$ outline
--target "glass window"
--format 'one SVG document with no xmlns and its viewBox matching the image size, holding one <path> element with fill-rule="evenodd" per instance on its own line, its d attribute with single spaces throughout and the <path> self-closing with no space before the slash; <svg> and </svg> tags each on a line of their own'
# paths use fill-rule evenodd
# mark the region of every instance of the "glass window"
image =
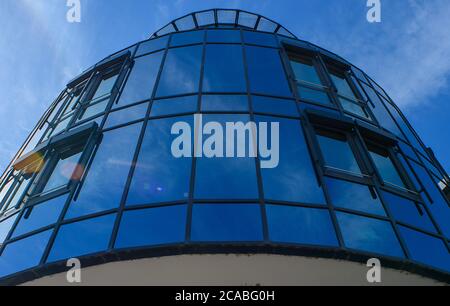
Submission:
<svg viewBox="0 0 450 306">
<path fill-rule="evenodd" d="M 144 103 L 138 105 L 110 113 L 107 120 L 105 124 L 105 128 L 109 128 L 120 125 L 130 122 L 142 119 L 146 116 L 149 104 L 148 103 Z"/>
<path fill-rule="evenodd" d="M 200 26 L 210 25 L 215 24 L 215 20 L 214 11 L 212 10 L 208 11 L 206 11 L 198 13 L 195 14 L 199 27 Z"/>
<path fill-rule="evenodd" d="M 18 214 L 14 215 L 14 216 L 0 222 L 0 245 L 3 244 L 16 220 L 18 216 Z"/>
<path fill-rule="evenodd" d="M 283 119 L 257 116 L 257 122 L 269 122 L 269 129 L 272 122 L 278 122 L 280 131 L 279 163 L 277 167 L 273 168 L 261 168 L 265 198 L 273 200 L 286 201 L 301 203 L 311 203 L 322 204 L 326 203 L 323 192 L 319 185 L 304 136 L 300 122 L 296 120 Z"/>
<path fill-rule="evenodd" d="M 2 212 L 6 212 L 13 209 L 18 207 L 23 204 L 24 194 L 29 185 L 33 172 L 28 172 L 25 168 L 24 173 L 19 175 L 16 179 L 16 183 L 13 187 L 13 189 L 6 199 L 5 198 L 3 204 L 2 202 L 3 207 L 1 208 Z M 39 169 L 36 170 L 39 171 Z"/>
<path fill-rule="evenodd" d="M 118 77 L 118 73 L 113 73 L 115 74 L 110 74 L 103 76 L 99 83 L 97 88 L 91 99 L 94 100 L 105 96 L 110 94 L 111 93 L 114 86 Z"/>
<path fill-rule="evenodd" d="M 346 135 L 338 133 L 321 130 L 317 130 L 317 137 L 325 163 L 327 167 L 346 171 L 352 173 L 356 174 L 361 175 L 361 171 L 353 151 L 348 140 Z"/>
<path fill-rule="evenodd" d="M 120 98 L 118 105 L 121 106 L 126 105 L 145 100 L 150 99 L 153 91 L 158 73 L 160 68 L 163 52 L 158 53 L 136 59 Z"/>
<path fill-rule="evenodd" d="M 207 35 L 207 42 L 216 43 L 240 43 L 241 41 L 241 35 L 239 30 L 208 30 Z"/>
<path fill-rule="evenodd" d="M 239 137 L 234 130 L 234 143 L 227 146 L 234 145 L 234 158 L 223 158 L 217 157 L 209 158 L 205 156 L 197 159 L 196 166 L 195 198 L 200 199 L 258 199 L 258 192 L 256 176 L 256 165 L 255 158 L 247 157 L 238 158 L 236 151 L 238 145 Z M 223 131 L 214 131 L 216 142 L 220 147 L 220 143 L 226 152 L 225 137 L 219 137 L 224 134 L 227 122 L 231 123 L 240 122 L 246 124 L 250 122 L 249 115 L 203 115 L 203 122 L 204 126 L 210 122 L 218 122 L 221 126 Z M 246 144 L 252 145 L 253 141 L 248 129 L 245 134 Z M 207 138 L 205 135 L 205 143 Z"/>
<path fill-rule="evenodd" d="M 50 138 L 50 136 L 53 136 L 57 135 L 62 132 L 65 131 L 67 127 L 71 121 L 72 117 L 67 117 L 58 123 L 53 130 L 48 136 L 47 138 Z"/>
<path fill-rule="evenodd" d="M 259 241 L 263 240 L 261 209 L 260 205 L 252 204 L 198 204 L 193 207 L 191 238 L 194 241 L 202 241 L 206 242 L 213 241 Z"/>
<path fill-rule="evenodd" d="M 26 208 L 24 213 L 14 231 L 13 237 L 17 237 L 52 224 L 56 223 L 64 207 L 68 197 L 67 195 L 63 195 L 65 196 L 58 197 L 43 203 L 41 203 L 32 207 Z"/>
<path fill-rule="evenodd" d="M 383 181 L 403 188 L 406 188 L 405 184 L 393 161 L 389 151 L 370 145 L 368 145 L 369 153 Z"/>
<path fill-rule="evenodd" d="M 249 72 L 250 88 L 253 93 L 258 93 L 279 96 L 292 96 L 278 50 L 251 46 L 245 46 L 247 62 Z"/>
<path fill-rule="evenodd" d="M 413 259 L 424 264 L 438 268 L 447 272 L 450 272 L 450 254 L 443 241 L 428 235 L 400 226 L 400 231 L 407 245 L 407 247 Z"/>
<path fill-rule="evenodd" d="M 244 31 L 244 42 L 249 44 L 264 45 L 262 46 L 276 47 L 278 46 L 277 42 L 275 39 L 274 35 L 265 33 L 257 32 Z"/>
<path fill-rule="evenodd" d="M 296 80 L 310 83 L 322 86 L 323 85 L 321 80 L 317 71 L 311 60 L 296 58 L 291 58 L 290 63 L 291 61 L 291 66 L 293 70 Z"/>
<path fill-rule="evenodd" d="M 433 201 L 433 203 L 431 203 L 426 195 L 422 193 L 422 197 L 426 202 L 435 220 L 439 225 L 444 234 L 448 238 L 450 238 L 450 208 L 447 203 L 437 186 L 432 180 L 424 168 L 420 166 L 414 162 L 411 162 L 413 168 Z"/>
<path fill-rule="evenodd" d="M 53 262 L 66 259 L 95 253 L 106 250 L 108 247 L 116 217 L 116 214 L 113 214 L 64 225 L 60 229 L 50 252 L 47 262 Z"/>
<path fill-rule="evenodd" d="M 275 242 L 294 243 L 309 245 L 339 246 L 331 219 L 330 214 L 328 210 L 304 208 L 300 207 L 267 205 L 267 214 L 270 240 Z"/>
<path fill-rule="evenodd" d="M 250 28 L 254 28 L 256 24 L 258 16 L 250 13 L 243 12 L 239 12 L 239 22 L 238 20 L 239 25 L 245 26 Z"/>
<path fill-rule="evenodd" d="M 183 94 L 194 93 L 198 91 L 199 87 L 200 72 L 202 57 L 202 46 L 193 46 L 189 47 L 173 49 L 168 51 L 161 78 L 159 82 L 157 93 L 157 97 L 166 96 L 179 95 Z"/>
<path fill-rule="evenodd" d="M 185 241 L 187 205 L 175 206 L 128 211 L 124 212 L 121 222 L 115 246 L 117 248 L 127 248 L 132 247 L 156 245 L 177 243 Z"/>
<path fill-rule="evenodd" d="M 343 236 L 346 247 L 359 250 L 396 257 L 404 257 L 404 254 L 393 229 L 390 223 L 384 221 L 338 212 L 337 213 L 337 217 Z"/>
<path fill-rule="evenodd" d="M 42 191 L 44 193 L 58 189 L 67 186 L 71 180 L 76 180 L 81 178 L 82 172 L 82 167 L 79 163 L 83 150 L 84 146 L 78 146 L 77 148 L 58 154 L 57 161 L 55 165 L 52 169 L 48 179 Z"/>
<path fill-rule="evenodd" d="M 301 99 L 307 101 L 312 102 L 333 106 L 328 95 L 325 91 L 320 90 L 316 90 L 308 87 L 302 86 L 298 86 L 299 94 Z"/>
<path fill-rule="evenodd" d="M 397 196 L 391 193 L 383 192 L 383 197 L 391 212 L 395 220 L 404 223 L 423 229 L 436 233 L 436 230 L 425 209 L 421 204 L 417 204 L 409 200 L 402 197 Z"/>
<path fill-rule="evenodd" d="M 354 115 L 356 115 L 365 118 L 370 119 L 369 115 L 368 114 L 363 107 L 359 104 L 346 99 L 341 97 L 339 97 L 340 104 L 341 104 L 344 110 L 345 111 Z"/>
<path fill-rule="evenodd" d="M 135 56 L 137 57 L 138 56 L 149 53 L 166 48 L 168 41 L 168 37 L 170 36 L 165 36 L 160 38 L 152 39 L 141 44 L 138 49 Z"/>
<path fill-rule="evenodd" d="M 235 24 L 236 20 L 236 11 L 232 10 L 218 10 L 217 13 L 217 20 L 219 24 L 222 23 Z"/>
<path fill-rule="evenodd" d="M 42 257 L 50 237 L 52 230 L 50 230 L 21 240 L 11 244 L 7 245 L 0 258 L 0 277 L 6 276 L 38 266 Z"/>
<path fill-rule="evenodd" d="M 237 111 L 248 112 L 249 110 L 248 97 L 245 95 L 202 95 L 202 111 Z"/>
<path fill-rule="evenodd" d="M 246 82 L 244 76 L 243 53 L 241 45 L 223 45 L 215 44 L 206 46 L 206 52 L 204 72 L 203 87 L 203 92 L 246 92 Z"/>
<path fill-rule="evenodd" d="M 297 117 L 299 116 L 298 110 L 296 104 L 296 102 L 292 100 L 271 98 L 258 96 L 253 96 L 252 99 L 253 107 L 253 111 L 262 113 L 280 115 L 290 116 Z"/>
<path fill-rule="evenodd" d="M 174 201 L 187 199 L 189 195 L 189 185 L 191 173 L 192 157 L 184 157 L 176 158 L 172 152 L 172 143 L 178 137 L 171 134 L 171 130 L 174 124 L 178 122 L 185 122 L 192 128 L 192 116 L 166 119 L 149 120 L 143 141 L 128 195 L 127 201 L 127 205 L 134 205 Z M 183 145 L 188 145 L 192 147 L 191 143 Z M 192 154 L 192 148 L 188 151 Z"/>
<path fill-rule="evenodd" d="M 137 124 L 104 133 L 104 136 L 83 184 L 78 198 L 72 202 L 67 213 L 66 218 L 70 218 L 77 217 L 118 207 L 123 194 L 124 188 L 131 166 L 142 124 Z"/>
<path fill-rule="evenodd" d="M 191 31 L 189 32 L 180 33 L 176 34 L 173 34 L 171 40 L 171 47 L 186 45 L 192 44 L 203 43 L 204 39 L 204 31 Z"/>
<path fill-rule="evenodd" d="M 349 98 L 353 100 L 357 100 L 356 96 L 347 80 L 345 76 L 340 76 L 336 74 L 330 72 L 330 76 L 338 92 L 338 94 Z"/>
<path fill-rule="evenodd" d="M 161 116 L 178 114 L 196 112 L 198 107 L 198 96 L 196 95 L 194 96 L 187 96 L 175 98 L 167 99 L 155 100 L 153 103 L 150 116 L 154 117 Z"/>
<path fill-rule="evenodd" d="M 372 191 L 376 194 L 372 194 L 368 186 L 352 183 L 346 181 L 328 178 L 325 178 L 332 204 L 336 207 L 342 208 L 374 214 L 379 215 L 386 216 L 383 206 L 375 190 Z"/>
<path fill-rule="evenodd" d="M 103 101 L 93 104 L 92 104 L 87 108 L 84 111 L 78 121 L 87 120 L 85 119 L 91 118 L 104 112 L 110 102 L 109 99 L 105 99 L 107 100 L 101 100 Z"/>
<path fill-rule="evenodd" d="M 0 211 L 3 204 L 3 202 L 8 200 L 7 195 L 9 196 L 8 193 L 13 185 L 15 180 L 12 177 L 8 182 L 4 184 L 4 185 L 0 192 Z"/>
</svg>

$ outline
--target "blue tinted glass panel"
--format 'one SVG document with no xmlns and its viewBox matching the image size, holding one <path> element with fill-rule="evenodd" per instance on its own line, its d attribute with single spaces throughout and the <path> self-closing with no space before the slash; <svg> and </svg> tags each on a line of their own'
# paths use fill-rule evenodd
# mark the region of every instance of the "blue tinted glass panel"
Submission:
<svg viewBox="0 0 450 306">
<path fill-rule="evenodd" d="M 257 116 L 258 123 L 264 122 L 268 122 L 270 127 L 271 123 L 279 123 L 280 134 L 279 163 L 277 167 L 273 168 L 262 168 L 262 175 L 265 199 L 295 202 L 312 203 L 322 204 L 326 203 L 323 192 L 319 185 L 312 163 L 300 122 L 296 120 L 282 119 Z M 261 157 L 262 161 L 270 159 Z M 271 160 L 275 160 L 274 153 Z M 277 151 L 272 146 L 272 151 Z M 271 134 L 269 129 L 268 135 Z M 273 146 L 273 142 L 269 145 Z"/>
<path fill-rule="evenodd" d="M 202 111 L 238 111 L 249 112 L 248 97 L 243 95 L 202 95 Z"/>
<path fill-rule="evenodd" d="M 66 215 L 66 219 L 102 211 L 119 207 L 128 174 L 131 166 L 142 124 L 137 124 L 104 133 L 100 146 L 95 156 L 77 200 L 72 202 Z"/>
<path fill-rule="evenodd" d="M 421 188 L 421 186 L 416 177 L 412 171 L 411 167 L 407 164 L 406 159 L 402 156 L 404 155 L 397 154 L 397 157 L 399 161 L 402 165 L 403 167 L 406 171 L 414 186 L 415 190 L 420 190 Z"/>
<path fill-rule="evenodd" d="M 337 89 L 339 94 L 350 98 L 354 100 L 356 100 L 356 97 L 348 82 L 345 78 L 332 74 L 330 74 L 330 76 L 333 82 Z"/>
<path fill-rule="evenodd" d="M 218 43 L 240 43 L 241 41 L 241 35 L 239 30 L 209 30 L 207 33 L 207 42 Z"/>
<path fill-rule="evenodd" d="M 49 240 L 52 230 L 51 230 L 32 236 L 11 244 L 7 245 L 0 258 L 0 277 L 2 277 L 34 267 L 39 265 L 42 256 Z"/>
<path fill-rule="evenodd" d="M 157 76 L 160 68 L 163 52 L 161 52 L 154 54 L 136 59 L 120 98 L 118 106 L 122 106 L 141 101 L 146 100 L 151 98 Z"/>
<path fill-rule="evenodd" d="M 339 246 L 329 212 L 328 210 L 313 209 L 307 208 L 284 206 L 267 205 L 267 214 L 270 240 L 277 242 L 294 243 L 312 245 L 335 246 Z"/>
<path fill-rule="evenodd" d="M 244 76 L 243 53 L 241 45 L 208 45 L 206 48 L 206 53 L 203 84 L 203 92 L 246 92 L 246 84 Z"/>
<path fill-rule="evenodd" d="M 180 206 L 174 206 L 131 211 L 124 212 L 118 234 L 115 246 L 117 248 L 123 248 L 154 245 L 177 243 L 185 240 L 187 207 L 184 205 Z"/>
<path fill-rule="evenodd" d="M 37 205 L 31 208 L 27 208 L 21 218 L 14 232 L 13 237 L 16 237 L 25 234 L 52 224 L 56 223 L 62 211 L 67 200 L 67 195 L 65 195 Z"/>
<path fill-rule="evenodd" d="M 5 240 L 18 216 L 18 214 L 16 214 L 16 215 L 7 219 L 2 221 L 0 224 L 0 244 L 2 244 Z"/>
<path fill-rule="evenodd" d="M 413 167 L 420 180 L 431 197 L 434 203 L 429 202 L 428 197 L 424 194 L 422 194 L 422 197 L 426 202 L 435 220 L 439 225 L 444 234 L 448 238 L 450 238 L 450 208 L 447 203 L 443 196 L 436 185 L 432 180 L 424 168 L 412 162 Z"/>
<path fill-rule="evenodd" d="M 397 257 L 405 257 L 400 246 L 393 229 L 390 223 L 384 221 L 337 212 L 338 223 L 339 223 L 346 247 L 354 249 Z"/>
<path fill-rule="evenodd" d="M 80 174 L 75 173 L 75 170 L 79 171 L 79 167 L 80 167 L 78 163 L 81 157 L 82 153 L 82 147 L 81 147 L 74 152 L 72 152 L 63 154 L 58 157 L 59 159 L 44 187 L 43 192 L 51 191 L 56 189 L 67 185 L 73 177 Z"/>
<path fill-rule="evenodd" d="M 291 64 L 295 77 L 297 81 L 304 81 L 315 84 L 320 85 L 322 85 L 322 81 L 321 81 L 316 69 L 312 63 L 310 64 L 305 63 L 301 61 L 293 59 L 291 59 Z"/>
<path fill-rule="evenodd" d="M 200 70 L 202 55 L 202 46 L 191 46 L 193 47 L 179 48 L 169 50 L 164 66 L 162 75 L 158 87 L 157 96 L 169 96 L 181 94 L 193 93 L 197 92 L 199 88 Z"/>
<path fill-rule="evenodd" d="M 354 103 L 349 100 L 339 97 L 339 100 L 344 110 L 345 111 L 352 114 L 352 115 L 356 115 L 365 118 L 370 119 L 370 117 L 369 116 L 361 105 Z"/>
<path fill-rule="evenodd" d="M 175 46 L 179 46 L 191 44 L 203 43 L 204 39 L 204 31 L 192 31 L 190 32 L 181 33 L 177 34 L 173 34 L 172 36 L 170 45 L 173 47 Z"/>
<path fill-rule="evenodd" d="M 173 125 L 178 122 L 185 122 L 192 128 L 192 117 L 179 117 L 177 118 L 150 120 L 143 141 L 128 195 L 127 202 L 128 205 L 133 205 L 153 203 L 187 199 L 189 195 L 189 184 L 192 162 L 192 156 L 176 158 L 172 153 L 172 142 L 179 136 L 170 134 Z M 191 146 L 187 151 L 192 155 L 192 145 L 190 143 L 186 146 Z"/>
<path fill-rule="evenodd" d="M 387 192 L 383 192 L 383 196 L 395 220 L 427 230 L 433 232 L 437 232 L 431 221 L 427 213 L 423 207 L 419 206 L 421 211 L 421 213 L 414 202 Z"/>
<path fill-rule="evenodd" d="M 265 33 L 255 32 L 244 31 L 244 42 L 249 44 L 264 45 L 262 46 L 276 47 L 278 46 L 277 42 L 275 39 L 274 35 Z"/>
<path fill-rule="evenodd" d="M 298 117 L 299 115 L 295 101 L 291 100 L 279 99 L 257 96 L 253 96 L 252 99 L 253 107 L 253 111 L 262 113 L 289 116 Z"/>
<path fill-rule="evenodd" d="M 198 105 L 198 96 L 197 95 L 193 96 L 188 96 L 168 99 L 156 100 L 153 103 L 150 115 L 152 117 L 162 116 L 169 115 L 196 112 Z"/>
<path fill-rule="evenodd" d="M 333 134 L 325 134 L 323 135 L 319 135 L 317 136 L 322 153 L 325 161 L 325 165 L 332 168 L 339 169 L 353 173 L 357 174 L 361 174 L 361 171 L 355 157 L 351 147 L 346 138 L 345 135 Z"/>
<path fill-rule="evenodd" d="M 150 40 L 141 44 L 139 47 L 138 51 L 136 52 L 136 56 L 138 56 L 149 53 L 166 48 L 168 41 L 168 37 L 170 36 L 163 36 L 165 37 Z"/>
<path fill-rule="evenodd" d="M 249 46 L 246 46 L 246 51 L 247 63 L 249 72 L 250 88 L 252 92 L 280 96 L 292 96 L 286 77 L 285 73 L 278 50 L 272 49 Z"/>
<path fill-rule="evenodd" d="M 375 200 L 368 186 L 352 183 L 345 181 L 328 178 L 326 178 L 326 182 L 331 201 L 335 207 L 344 208 L 379 215 L 386 216 L 386 214 L 378 196 Z"/>
<path fill-rule="evenodd" d="M 108 128 L 128 123 L 137 120 L 143 119 L 146 115 L 148 107 L 148 103 L 145 103 L 134 106 L 118 111 L 112 113 L 108 115 L 108 118 L 105 125 L 105 128 Z"/>
<path fill-rule="evenodd" d="M 195 190 L 194 198 L 201 199 L 254 199 L 258 198 L 258 191 L 256 177 L 256 168 L 255 159 L 249 157 L 237 158 L 238 138 L 236 133 L 234 133 L 234 158 L 225 158 L 219 157 L 209 158 L 205 156 L 197 159 Z M 211 137 L 216 137 L 216 143 L 223 146 L 224 149 L 219 153 L 226 151 L 225 136 L 220 139 L 220 135 L 224 135 L 227 122 L 232 123 L 239 122 L 248 123 L 250 119 L 248 115 L 204 115 L 203 120 L 205 125 L 212 121 L 220 123 L 222 131 L 217 131 L 211 136 L 204 136 L 203 144 Z M 248 129 L 245 136 L 247 146 L 246 151 L 248 155 L 248 147 L 253 143 L 250 139 Z"/>
<path fill-rule="evenodd" d="M 47 262 L 52 262 L 99 252 L 107 249 L 116 217 L 116 214 L 105 216 L 69 224 L 61 227 L 58 233 L 55 241 L 53 245 Z"/>
<path fill-rule="evenodd" d="M 388 182 L 397 186 L 405 188 L 406 187 L 401 177 L 390 156 L 387 151 L 379 150 L 375 148 L 369 148 L 369 152 L 376 167 L 384 182 Z"/>
<path fill-rule="evenodd" d="M 413 259 L 419 262 L 423 263 L 427 265 L 432 266 L 445 271 L 450 272 L 450 254 L 443 241 L 439 239 L 433 237 L 407 228 L 400 226 L 400 231 L 406 243 L 408 249 Z"/>
<path fill-rule="evenodd" d="M 333 105 L 330 100 L 329 97 L 326 92 L 309 88 L 307 87 L 302 86 L 298 86 L 299 90 L 299 94 L 301 99 L 312 102 L 328 105 Z"/>
<path fill-rule="evenodd" d="M 193 210 L 191 239 L 194 241 L 258 241 L 263 240 L 261 212 L 261 208 L 259 205 L 247 204 L 200 204 L 194 206 Z"/>
</svg>

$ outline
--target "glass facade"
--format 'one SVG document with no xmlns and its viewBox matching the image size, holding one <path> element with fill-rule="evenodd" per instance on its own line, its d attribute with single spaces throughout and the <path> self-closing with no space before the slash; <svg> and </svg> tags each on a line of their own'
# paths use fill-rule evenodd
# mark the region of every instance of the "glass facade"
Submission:
<svg viewBox="0 0 450 306">
<path fill-rule="evenodd" d="M 72 81 L 51 106 L 3 176 L 0 186 L 0 278 L 75 257 L 88 257 L 127 250 L 160 248 L 166 246 L 216 246 L 227 250 L 227 245 L 282 248 L 309 248 L 332 252 L 349 252 L 388 258 L 399 263 L 417 264 L 446 274 L 450 273 L 450 204 L 438 183 L 448 177 L 398 109 L 380 87 L 363 72 L 327 51 L 298 40 L 286 30 L 266 18 L 238 11 L 220 10 L 214 14 L 207 11 L 188 15 L 161 29 L 150 40 L 142 42 L 104 60 Z M 180 122 L 191 128 L 191 135 L 198 131 L 197 114 L 202 114 L 203 125 L 233 122 L 277 123 L 279 127 L 279 161 L 275 168 L 261 167 L 266 157 L 260 153 L 254 156 L 221 158 L 218 149 L 229 145 L 222 136 L 214 143 L 216 155 L 211 158 L 197 155 L 198 145 L 193 138 L 182 145 L 183 157 L 173 155 L 174 125 Z M 242 143 L 236 137 L 233 146 L 237 151 Z M 253 139 L 250 132 L 245 137 L 250 143 Z"/>
</svg>

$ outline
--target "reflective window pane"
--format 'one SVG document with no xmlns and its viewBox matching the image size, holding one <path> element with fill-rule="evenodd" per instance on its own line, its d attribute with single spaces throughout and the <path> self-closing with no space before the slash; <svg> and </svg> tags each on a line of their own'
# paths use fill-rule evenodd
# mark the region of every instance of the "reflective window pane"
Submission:
<svg viewBox="0 0 450 306">
<path fill-rule="evenodd" d="M 319 85 L 322 85 L 322 81 L 321 81 L 317 71 L 313 64 L 306 61 L 304 61 L 297 59 L 291 59 L 291 66 L 297 81 L 303 81 Z"/>
<path fill-rule="evenodd" d="M 204 31 L 190 31 L 192 32 L 187 32 L 175 34 L 172 35 L 171 42 L 171 47 L 186 45 L 192 44 L 203 43 L 204 39 Z"/>
<path fill-rule="evenodd" d="M 338 90 L 338 94 L 352 99 L 355 100 L 357 99 L 354 93 L 345 77 L 336 75 L 336 74 L 331 73 L 330 76 L 337 90 Z"/>
<path fill-rule="evenodd" d="M 300 207 L 283 206 L 267 205 L 267 214 L 270 240 L 275 242 L 294 243 L 309 245 L 339 246 L 330 215 L 328 210 L 304 208 Z"/>
<path fill-rule="evenodd" d="M 262 113 L 280 115 L 290 116 L 297 117 L 299 116 L 298 110 L 296 104 L 296 102 L 292 100 L 271 98 L 258 96 L 253 96 L 252 99 L 253 107 L 253 111 Z"/>
<path fill-rule="evenodd" d="M 361 171 L 354 154 L 352 149 L 345 135 L 337 133 L 319 130 L 317 137 L 326 166 L 331 168 L 338 169 L 346 171 L 357 174 L 361 174 Z"/>
<path fill-rule="evenodd" d="M 53 169 L 50 176 L 47 181 L 43 189 L 43 193 L 48 192 L 67 185 L 71 179 L 79 179 L 81 176 L 81 166 L 78 164 L 82 154 L 83 146 L 81 146 L 72 151 L 65 152 L 58 156 L 58 161 L 56 165 Z"/>
<path fill-rule="evenodd" d="M 390 223 L 384 221 L 338 212 L 337 213 L 337 217 L 343 236 L 346 247 L 352 249 L 356 249 L 396 257 L 405 257 L 392 227 Z"/>
<path fill-rule="evenodd" d="M 77 200 L 72 202 L 66 215 L 66 219 L 115 208 L 119 206 L 128 174 L 131 166 L 142 124 L 136 124 L 105 133 L 87 175 Z"/>
<path fill-rule="evenodd" d="M 197 92 L 199 88 L 200 70 L 202 55 L 202 46 L 191 46 L 193 47 L 179 48 L 169 50 L 164 65 L 163 72 L 158 87 L 157 96 L 168 96 L 182 94 L 193 93 Z"/>
<path fill-rule="evenodd" d="M 450 254 L 443 241 L 428 235 L 400 226 L 399 228 L 402 235 L 407 245 L 407 247 L 413 259 L 419 262 L 423 263 L 427 265 L 432 266 L 445 271 L 450 272 Z"/>
<path fill-rule="evenodd" d="M 246 46 L 246 51 L 247 63 L 249 71 L 250 86 L 252 93 L 258 93 L 279 96 L 292 96 L 278 50 L 251 46 Z"/>
<path fill-rule="evenodd" d="M 195 198 L 200 199 L 254 199 L 258 198 L 258 192 L 256 178 L 256 167 L 255 158 L 244 157 L 238 159 L 236 150 L 239 138 L 235 131 L 234 144 L 235 153 L 233 158 L 209 158 L 205 156 L 197 159 L 196 166 Z M 223 147 L 225 152 L 226 145 L 225 141 L 226 137 L 219 137 L 225 133 L 226 122 L 234 123 L 239 122 L 248 123 L 250 119 L 248 115 L 203 115 L 203 126 L 211 122 L 217 122 L 222 126 L 222 131 L 213 131 L 213 135 L 209 137 L 205 136 L 205 143 L 208 138 L 218 140 L 214 142 Z M 247 146 L 253 143 L 250 137 L 250 133 L 247 129 L 245 135 Z"/>
<path fill-rule="evenodd" d="M 391 157 L 388 151 L 375 147 L 369 145 L 369 153 L 379 173 L 384 181 L 397 186 L 404 188 L 406 188 L 401 176 L 393 162 Z"/>
<path fill-rule="evenodd" d="M 277 47 L 278 45 L 273 34 L 269 34 L 258 32 L 256 32 L 244 31 L 244 42 L 249 44 L 253 44 L 266 46 L 273 47 Z"/>
<path fill-rule="evenodd" d="M 386 216 L 384 209 L 378 195 L 374 195 L 378 198 L 374 198 L 368 186 L 352 183 L 346 181 L 328 178 L 326 178 L 326 183 L 331 200 L 332 203 L 335 207 L 349 209 L 379 215 Z"/>
<path fill-rule="evenodd" d="M 0 224 L 0 244 L 3 244 L 16 220 L 18 216 L 18 214 L 14 215 L 14 216 L 2 221 Z"/>
<path fill-rule="evenodd" d="M 192 162 L 191 156 L 176 158 L 172 152 L 172 143 L 178 136 L 171 134 L 172 126 L 178 122 L 184 122 L 188 124 L 192 127 L 192 116 L 166 119 L 149 120 L 147 128 L 129 191 L 127 201 L 127 205 L 134 205 L 164 202 L 187 199 L 189 195 L 189 185 Z M 192 148 L 188 150 L 192 155 Z"/>
<path fill-rule="evenodd" d="M 7 245 L 0 258 L 0 277 L 2 277 L 34 267 L 39 265 L 42 256 L 49 240 L 52 230 L 50 230 L 21 240 L 11 244 Z"/>
<path fill-rule="evenodd" d="M 111 113 L 108 116 L 108 118 L 105 124 L 105 128 L 108 128 L 128 123 L 136 120 L 143 119 L 146 115 L 149 104 L 148 103 L 145 103 L 134 106 Z"/>
<path fill-rule="evenodd" d="M 174 206 L 128 211 L 124 212 L 121 222 L 115 246 L 117 248 L 123 248 L 167 244 L 181 242 L 185 240 L 187 207 L 184 205 L 180 206 Z"/>
<path fill-rule="evenodd" d="M 168 41 L 168 37 L 170 36 L 166 36 L 159 38 L 150 40 L 141 44 L 139 47 L 138 51 L 136 52 L 136 56 L 138 56 L 149 53 L 166 48 Z"/>
<path fill-rule="evenodd" d="M 265 199 L 295 202 L 300 203 L 311 203 L 322 204 L 326 203 L 323 192 L 319 185 L 313 166 L 312 162 L 300 122 L 296 120 L 283 119 L 257 116 L 257 122 L 268 122 L 269 124 L 278 122 L 280 131 L 279 163 L 277 167 L 273 168 L 261 168 L 264 190 Z M 271 158 L 275 161 L 275 155 Z M 261 160 L 267 160 L 262 157 Z"/>
<path fill-rule="evenodd" d="M 34 206 L 26 209 L 19 222 L 14 232 L 13 237 L 17 237 L 19 236 L 50 225 L 56 223 L 63 209 L 67 199 L 67 195 L 65 195 Z"/>
<path fill-rule="evenodd" d="M 369 115 L 367 113 L 361 105 L 354 103 L 348 100 L 343 98 L 339 98 L 339 100 L 344 110 L 345 111 L 358 116 L 365 118 L 370 119 Z"/>
<path fill-rule="evenodd" d="M 312 102 L 323 104 L 331 106 L 333 105 L 327 93 L 323 91 L 319 90 L 312 89 L 308 87 L 300 86 L 299 87 L 298 85 L 300 98 L 307 101 Z"/>
<path fill-rule="evenodd" d="M 104 77 L 100 82 L 92 98 L 92 100 L 105 96 L 110 94 L 117 79 L 118 78 L 118 74 L 114 74 L 113 76 L 109 75 Z"/>
<path fill-rule="evenodd" d="M 197 95 L 193 96 L 187 96 L 175 98 L 167 99 L 155 100 L 153 103 L 150 116 L 153 117 L 178 114 L 196 112 L 198 105 L 198 96 Z"/>
<path fill-rule="evenodd" d="M 62 226 L 57 235 L 49 256 L 47 262 L 53 262 L 70 258 L 74 258 L 81 256 L 99 252 L 107 249 L 116 217 L 116 214 L 99 217 Z"/>
<path fill-rule="evenodd" d="M 246 204 L 201 204 L 193 206 L 193 210 L 191 236 L 192 241 L 231 241 L 259 241 L 263 239 L 262 227 L 261 210 L 260 205 Z"/>
<path fill-rule="evenodd" d="M 207 42 L 218 43 L 240 43 L 241 41 L 241 34 L 239 30 L 208 30 L 207 33 Z"/>
<path fill-rule="evenodd" d="M 383 196 L 387 205 L 389 207 L 394 219 L 400 222 L 415 226 L 419 228 L 427 230 L 436 233 L 436 230 L 424 208 L 420 204 L 419 208 L 414 202 L 387 192 L 383 192 Z"/>
<path fill-rule="evenodd" d="M 203 89 L 204 92 L 246 92 L 246 84 L 244 76 L 243 53 L 241 45 L 218 45 L 208 45 L 206 49 L 205 66 L 204 70 Z"/>
<path fill-rule="evenodd" d="M 202 95 L 202 111 L 236 111 L 249 112 L 248 97 L 244 95 Z"/>
<path fill-rule="evenodd" d="M 118 106 L 122 106 L 145 100 L 149 99 L 151 97 L 155 84 L 156 79 L 160 68 L 163 52 L 158 53 L 136 59 L 127 81 L 120 98 Z"/>
</svg>

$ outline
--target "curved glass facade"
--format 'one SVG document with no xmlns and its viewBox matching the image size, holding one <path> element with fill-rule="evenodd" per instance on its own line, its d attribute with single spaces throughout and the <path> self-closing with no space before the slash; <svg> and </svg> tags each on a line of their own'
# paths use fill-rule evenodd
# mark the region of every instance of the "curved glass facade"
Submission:
<svg viewBox="0 0 450 306">
<path fill-rule="evenodd" d="M 245 247 L 297 250 L 311 249 L 324 253 L 342 252 L 369 258 L 375 256 L 407 266 L 421 267 L 449 275 L 450 206 L 444 192 L 448 177 L 429 149 L 425 147 L 398 108 L 384 91 L 363 72 L 336 55 L 294 37 L 278 25 L 263 17 L 214 10 L 189 15 L 193 23 L 189 29 L 183 29 L 176 21 L 177 28 L 157 32 L 153 37 L 106 58 L 69 83 L 42 118 L 3 176 L 0 187 L 0 278 L 8 278 L 29 269 L 37 271 L 74 257 L 87 258 L 141 249 L 159 249 L 192 246 L 227 250 Z M 199 113 L 203 124 L 236 122 L 277 123 L 279 127 L 279 161 L 276 167 L 261 167 L 266 158 L 260 151 L 256 156 L 228 158 L 197 156 L 198 146 L 191 140 L 188 156 L 181 157 L 173 155 L 174 125 L 180 122 L 199 130 Z M 238 151 L 241 144 L 237 137 L 233 145 Z M 217 23 L 219 17 L 235 21 Z M 226 146 L 218 141 L 216 147 Z"/>
</svg>

